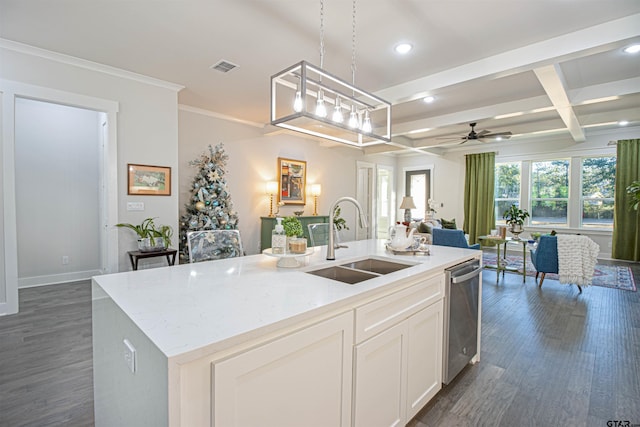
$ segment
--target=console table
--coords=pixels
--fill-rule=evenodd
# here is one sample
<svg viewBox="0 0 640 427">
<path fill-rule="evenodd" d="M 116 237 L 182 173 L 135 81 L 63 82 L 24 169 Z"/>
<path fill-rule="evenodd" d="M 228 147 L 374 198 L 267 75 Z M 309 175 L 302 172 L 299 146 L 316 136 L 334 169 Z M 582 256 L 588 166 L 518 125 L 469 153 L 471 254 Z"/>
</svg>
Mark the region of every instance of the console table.
<svg viewBox="0 0 640 427">
<path fill-rule="evenodd" d="M 138 250 L 134 251 L 129 251 L 128 254 L 131 262 L 132 268 L 134 271 L 138 269 L 138 260 L 140 259 L 156 257 L 162 256 L 166 256 L 169 265 L 171 266 L 175 264 L 175 260 L 177 252 L 177 249 L 163 249 L 165 250 L 151 251 L 142 251 Z"/>
<path fill-rule="evenodd" d="M 276 217 L 261 217 L 261 252 L 271 247 L 271 238 L 272 232 L 276 224 Z M 307 225 L 315 223 L 329 223 L 329 216 L 323 215 L 318 215 L 316 216 L 301 216 L 297 217 L 300 221 L 302 225 L 304 237 L 307 239 L 308 245 L 310 242 Z"/>
</svg>

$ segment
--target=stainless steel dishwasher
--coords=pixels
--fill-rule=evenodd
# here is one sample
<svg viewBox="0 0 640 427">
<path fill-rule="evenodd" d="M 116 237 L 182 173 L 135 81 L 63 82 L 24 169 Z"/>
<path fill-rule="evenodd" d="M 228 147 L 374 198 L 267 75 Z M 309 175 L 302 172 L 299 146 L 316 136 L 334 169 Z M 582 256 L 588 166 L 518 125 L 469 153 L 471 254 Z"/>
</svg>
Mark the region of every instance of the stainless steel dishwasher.
<svg viewBox="0 0 640 427">
<path fill-rule="evenodd" d="M 445 270 L 445 300 L 444 329 L 443 380 L 444 384 L 449 384 L 455 377 L 469 362 L 477 352 L 478 313 L 481 265 L 479 260 L 475 259 L 454 266 Z"/>
</svg>

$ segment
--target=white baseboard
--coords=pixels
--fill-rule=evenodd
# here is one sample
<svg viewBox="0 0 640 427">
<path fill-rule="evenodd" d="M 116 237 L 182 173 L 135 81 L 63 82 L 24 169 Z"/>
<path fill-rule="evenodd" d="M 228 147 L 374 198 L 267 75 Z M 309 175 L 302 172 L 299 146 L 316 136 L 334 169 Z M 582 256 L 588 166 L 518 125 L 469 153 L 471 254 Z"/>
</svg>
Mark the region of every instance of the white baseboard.
<svg viewBox="0 0 640 427">
<path fill-rule="evenodd" d="M 93 276 L 100 275 L 103 273 L 99 270 L 91 270 L 87 271 L 73 272 L 68 273 L 48 275 L 18 278 L 18 288 L 25 288 L 71 282 L 90 279 Z"/>
</svg>

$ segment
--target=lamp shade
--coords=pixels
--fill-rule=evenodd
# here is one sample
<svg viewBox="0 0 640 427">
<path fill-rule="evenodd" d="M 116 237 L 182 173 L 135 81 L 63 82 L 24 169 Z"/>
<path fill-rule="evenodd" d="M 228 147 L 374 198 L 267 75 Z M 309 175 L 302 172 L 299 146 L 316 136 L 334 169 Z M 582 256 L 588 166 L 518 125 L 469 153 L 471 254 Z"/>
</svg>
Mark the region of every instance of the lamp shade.
<svg viewBox="0 0 640 427">
<path fill-rule="evenodd" d="M 277 194 L 278 190 L 278 182 L 276 181 L 270 181 L 266 183 L 265 187 L 266 191 L 266 194 L 272 194 L 270 195 Z"/>
<path fill-rule="evenodd" d="M 316 197 L 321 195 L 321 185 L 319 184 L 312 184 L 310 188 L 310 195 Z"/>
<path fill-rule="evenodd" d="M 404 196 L 402 200 L 402 202 L 399 208 L 402 209 L 416 209 L 416 207 L 412 197 L 410 196 Z"/>
</svg>

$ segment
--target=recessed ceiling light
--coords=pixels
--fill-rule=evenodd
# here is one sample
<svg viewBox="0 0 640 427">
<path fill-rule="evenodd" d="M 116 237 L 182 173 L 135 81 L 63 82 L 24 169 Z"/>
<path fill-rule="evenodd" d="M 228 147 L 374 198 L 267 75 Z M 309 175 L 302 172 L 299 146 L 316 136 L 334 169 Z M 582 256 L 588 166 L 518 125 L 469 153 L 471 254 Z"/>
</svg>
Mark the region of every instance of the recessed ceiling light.
<svg viewBox="0 0 640 427">
<path fill-rule="evenodd" d="M 631 45 L 623 49 L 623 50 L 625 53 L 634 54 L 640 52 L 640 44 L 633 44 L 635 45 Z"/>
<path fill-rule="evenodd" d="M 405 54 L 412 50 L 412 45 L 408 43 L 401 43 L 395 46 L 395 51 L 400 54 Z"/>
<path fill-rule="evenodd" d="M 622 120 L 618 122 L 618 125 L 623 126 L 625 126 L 629 124 L 629 121 L 625 120 Z"/>
<path fill-rule="evenodd" d="M 423 100 L 426 103 L 431 103 L 435 101 L 435 97 L 433 96 L 426 96 L 428 97 L 424 97 Z"/>
</svg>

